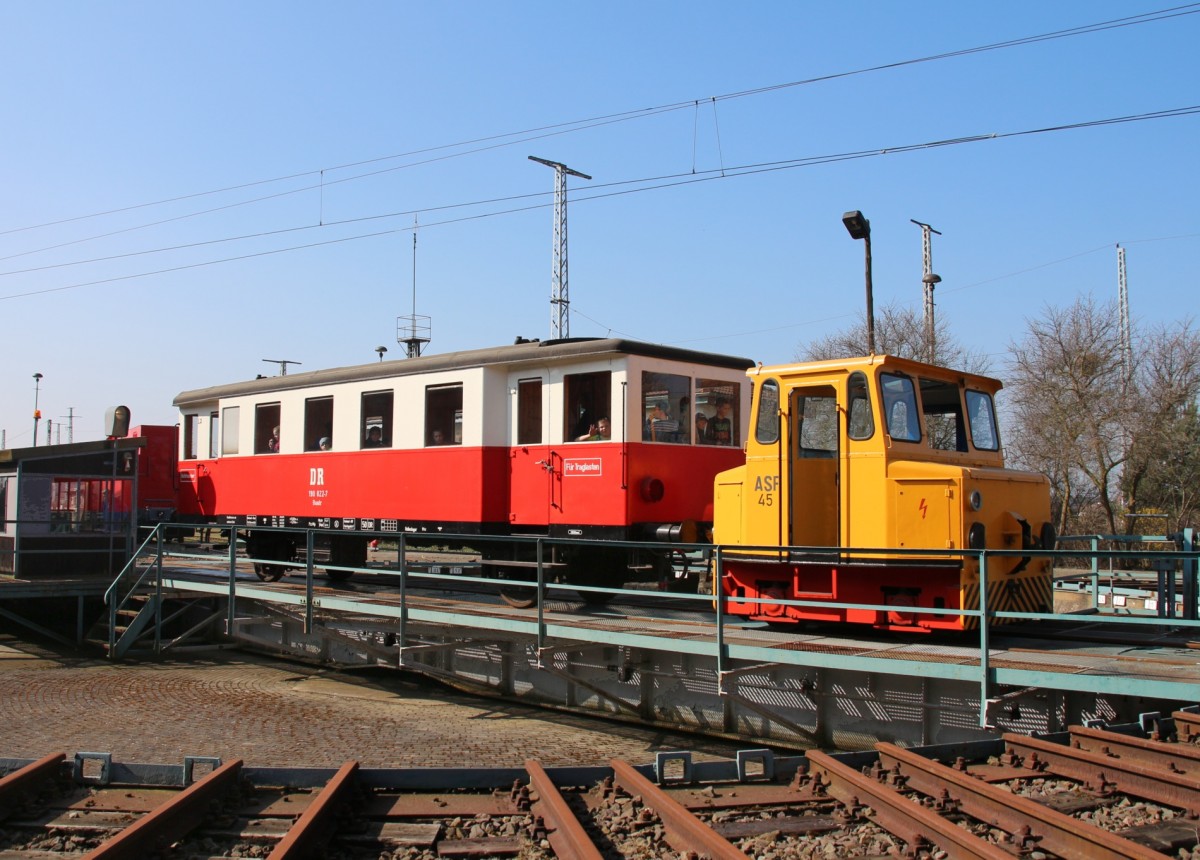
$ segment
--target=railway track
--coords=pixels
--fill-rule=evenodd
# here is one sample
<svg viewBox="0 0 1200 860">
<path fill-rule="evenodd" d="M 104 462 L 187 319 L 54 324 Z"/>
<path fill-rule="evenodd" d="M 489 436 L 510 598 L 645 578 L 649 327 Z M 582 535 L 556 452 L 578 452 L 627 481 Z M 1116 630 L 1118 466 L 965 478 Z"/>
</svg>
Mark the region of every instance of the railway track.
<svg viewBox="0 0 1200 860">
<path fill-rule="evenodd" d="M 880 743 L 872 752 L 845 754 L 809 753 L 806 758 L 776 758 L 768 751 L 747 751 L 732 772 L 728 762 L 693 764 L 686 753 L 663 753 L 656 766 L 637 767 L 616 759 L 607 766 L 548 770 L 529 760 L 523 770 L 430 771 L 369 769 L 350 761 L 336 771 L 247 768 L 241 761 L 191 760 L 185 767 L 138 773 L 94 754 L 54 754 L 16 768 L 0 779 L 0 859 L 27 860 L 70 854 L 91 858 L 218 857 L 420 858 L 688 858 L 909 856 L 935 858 L 1192 858 L 1200 856 L 1197 816 L 1200 811 L 1200 714 L 1179 712 L 1159 722 L 1148 735 L 1129 728 L 1077 728 L 1048 740 L 1012 735 L 963 747 L 915 751 Z"/>
</svg>

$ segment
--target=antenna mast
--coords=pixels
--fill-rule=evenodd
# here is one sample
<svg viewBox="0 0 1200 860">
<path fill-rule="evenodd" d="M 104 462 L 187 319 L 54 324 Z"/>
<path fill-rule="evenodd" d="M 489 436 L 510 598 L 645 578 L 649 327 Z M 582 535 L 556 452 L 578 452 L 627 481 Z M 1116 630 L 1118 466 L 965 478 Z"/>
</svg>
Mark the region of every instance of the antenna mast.
<svg viewBox="0 0 1200 860">
<path fill-rule="evenodd" d="M 406 345 L 406 357 L 411 358 L 419 357 L 425 345 L 430 342 L 431 328 L 429 316 L 416 314 L 417 278 L 416 274 L 417 252 L 417 223 L 414 217 L 412 256 L 412 311 L 410 315 L 397 317 L 397 342 Z"/>
<path fill-rule="evenodd" d="M 567 240 L 567 193 L 566 176 L 570 175 L 588 180 L 592 177 L 570 168 L 564 164 L 529 155 L 528 159 L 555 169 L 554 215 L 552 261 L 551 339 L 569 338 L 569 306 Z"/>
<path fill-rule="evenodd" d="M 927 224 L 910 218 L 911 222 L 919 226 L 922 230 L 923 275 L 922 279 L 924 296 L 925 360 L 934 364 L 936 356 L 936 333 L 934 291 L 935 284 L 941 282 L 941 278 L 932 271 L 931 233 L 942 234 Z"/>
<path fill-rule="evenodd" d="M 280 376 L 287 376 L 287 368 L 289 364 L 293 364 L 298 365 L 302 364 L 301 362 L 292 360 L 285 360 L 263 359 L 264 362 L 273 363 L 280 365 Z"/>
</svg>

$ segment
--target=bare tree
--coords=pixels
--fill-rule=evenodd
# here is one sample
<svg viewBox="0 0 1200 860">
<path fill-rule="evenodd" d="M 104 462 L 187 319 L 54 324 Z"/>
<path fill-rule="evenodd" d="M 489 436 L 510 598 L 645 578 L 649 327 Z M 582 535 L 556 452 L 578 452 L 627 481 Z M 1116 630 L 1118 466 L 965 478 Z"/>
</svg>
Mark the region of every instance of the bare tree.
<svg viewBox="0 0 1200 860">
<path fill-rule="evenodd" d="M 1016 442 L 1011 448 L 1019 462 L 1031 468 L 1040 468 L 1055 482 L 1057 493 L 1056 527 L 1066 532 L 1073 508 L 1072 499 L 1081 478 L 1089 484 L 1101 509 L 1109 533 L 1117 533 L 1116 481 L 1127 453 L 1131 418 L 1126 400 L 1127 378 L 1120 359 L 1118 315 L 1113 301 L 1099 306 L 1091 297 L 1082 297 L 1067 309 L 1048 307 L 1041 319 L 1028 320 L 1028 331 L 1023 341 L 1009 346 L 1012 365 L 1008 387 L 1008 404 L 1015 418 Z"/>
<path fill-rule="evenodd" d="M 912 307 L 889 303 L 877 311 L 875 323 L 876 352 L 924 361 L 926 349 L 923 312 Z M 864 312 L 860 314 L 856 322 L 848 328 L 831 334 L 802 346 L 796 354 L 797 360 L 811 361 L 867 355 L 868 349 L 867 326 Z M 951 333 L 943 317 L 936 321 L 936 346 L 935 363 L 977 373 L 988 373 L 987 355 L 972 352 L 963 347 Z"/>
<path fill-rule="evenodd" d="M 1011 362 L 1007 400 L 1015 425 L 1009 449 L 1016 463 L 1048 474 L 1054 494 L 1056 528 L 1062 533 L 1093 519 L 1087 509 L 1094 506 L 1101 513 L 1101 523 L 1088 522 L 1089 531 L 1099 524 L 1111 534 L 1135 532 L 1131 518 L 1151 498 L 1156 509 L 1161 509 L 1165 498 L 1174 499 L 1170 512 L 1176 520 L 1193 500 L 1181 488 L 1172 495 L 1165 488 L 1172 480 L 1168 473 L 1177 465 L 1186 470 L 1197 427 L 1188 417 L 1200 377 L 1200 340 L 1187 323 L 1171 327 L 1159 326 L 1145 333 L 1135 332 L 1132 364 L 1121 362 L 1118 314 L 1114 302 L 1100 304 L 1085 296 L 1066 309 L 1048 307 L 1040 319 L 1029 320 L 1025 339 L 1010 346 Z"/>
<path fill-rule="evenodd" d="M 1197 444 L 1200 439 L 1200 424 L 1197 420 L 1195 396 L 1200 380 L 1200 337 L 1185 322 L 1170 326 L 1160 324 L 1139 339 L 1137 363 L 1133 369 L 1129 397 L 1138 414 L 1138 423 L 1132 435 L 1121 484 L 1127 505 L 1128 530 L 1138 531 L 1133 521 L 1138 514 L 1150 512 L 1165 516 L 1167 530 L 1172 531 L 1191 524 L 1196 516 L 1196 494 L 1200 489 L 1195 479 L 1200 462 Z"/>
</svg>

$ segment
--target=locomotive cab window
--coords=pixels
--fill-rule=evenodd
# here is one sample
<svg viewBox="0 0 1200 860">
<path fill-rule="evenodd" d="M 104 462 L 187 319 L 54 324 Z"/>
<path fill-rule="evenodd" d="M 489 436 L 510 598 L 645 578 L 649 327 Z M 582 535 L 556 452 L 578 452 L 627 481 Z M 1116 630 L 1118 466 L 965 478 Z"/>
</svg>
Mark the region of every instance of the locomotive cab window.
<svg viewBox="0 0 1200 860">
<path fill-rule="evenodd" d="M 361 400 L 361 421 L 360 431 L 361 448 L 386 448 L 392 446 L 392 432 L 394 393 L 393 391 L 363 393 Z"/>
<path fill-rule="evenodd" d="M 921 400 L 929 446 L 938 450 L 964 452 L 968 451 L 965 425 L 960 398 L 960 387 L 956 384 L 944 381 L 921 378 L 920 383 Z"/>
<path fill-rule="evenodd" d="M 773 379 L 769 379 L 762 382 L 756 421 L 756 441 L 761 444 L 773 444 L 778 442 L 780 430 L 779 397 L 779 383 Z"/>
<path fill-rule="evenodd" d="M 280 425 L 280 403 L 258 404 L 255 410 L 254 448 L 254 454 L 275 453 L 279 451 Z"/>
<path fill-rule="evenodd" d="M 517 445 L 542 444 L 542 395 L 543 381 L 539 378 L 518 380 L 517 399 Z"/>
<path fill-rule="evenodd" d="M 995 422 L 995 414 L 991 396 L 985 392 L 970 390 L 965 392 L 972 443 L 976 449 L 994 451 L 999 449 L 997 428 Z"/>
<path fill-rule="evenodd" d="M 332 449 L 333 405 L 333 400 L 331 396 L 315 398 L 309 398 L 305 400 L 304 451 L 328 450 Z"/>
<path fill-rule="evenodd" d="M 425 432 L 425 446 L 462 445 L 463 397 L 463 387 L 460 383 L 451 385 L 431 386 L 426 389 Z"/>
<path fill-rule="evenodd" d="M 643 409 L 643 441 L 678 443 L 690 443 L 691 411 L 691 384 L 689 378 L 681 375 L 652 372 L 642 372 Z"/>
<path fill-rule="evenodd" d="M 813 389 L 807 389 L 795 397 L 793 409 L 796 424 L 795 437 L 797 441 L 797 458 L 836 458 L 838 447 L 837 403 L 835 393 L 831 388 L 820 387 Z"/>
<path fill-rule="evenodd" d="M 921 436 L 914 385 L 909 377 L 896 374 L 882 374 L 880 378 L 883 396 L 884 412 L 888 434 L 897 441 L 920 442 Z"/>
<path fill-rule="evenodd" d="M 611 424 L 611 371 L 564 375 L 564 408 L 563 439 L 567 441 L 574 440 L 593 432 L 601 418 L 609 418 Z"/>
<path fill-rule="evenodd" d="M 852 373 L 848 381 L 848 437 L 853 440 L 865 440 L 874 435 L 874 420 L 868 388 L 867 377 L 861 372 L 857 371 Z"/>
</svg>

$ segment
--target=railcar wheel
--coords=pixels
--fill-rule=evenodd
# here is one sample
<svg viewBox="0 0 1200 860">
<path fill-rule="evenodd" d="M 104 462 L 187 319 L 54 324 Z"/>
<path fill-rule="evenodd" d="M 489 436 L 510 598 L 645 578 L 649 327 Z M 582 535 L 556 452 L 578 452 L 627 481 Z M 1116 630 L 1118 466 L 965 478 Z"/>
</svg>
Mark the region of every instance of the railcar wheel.
<svg viewBox="0 0 1200 860">
<path fill-rule="evenodd" d="M 574 548 L 566 555 L 566 581 L 570 585 L 601 588 L 622 588 L 628 577 L 628 558 L 626 550 L 616 550 L 593 546 Z M 599 592 L 590 590 L 577 592 L 584 603 L 590 606 L 604 606 L 617 596 L 613 591 Z"/>
<path fill-rule="evenodd" d="M 279 580 L 286 574 L 286 569 L 283 565 L 263 564 L 257 563 L 253 565 L 255 573 L 259 579 L 265 582 L 274 582 Z"/>
<path fill-rule="evenodd" d="M 537 591 L 535 587 L 510 584 L 506 584 L 502 579 L 499 589 L 500 596 L 510 606 L 520 609 L 528 609 L 537 605 Z"/>
</svg>

